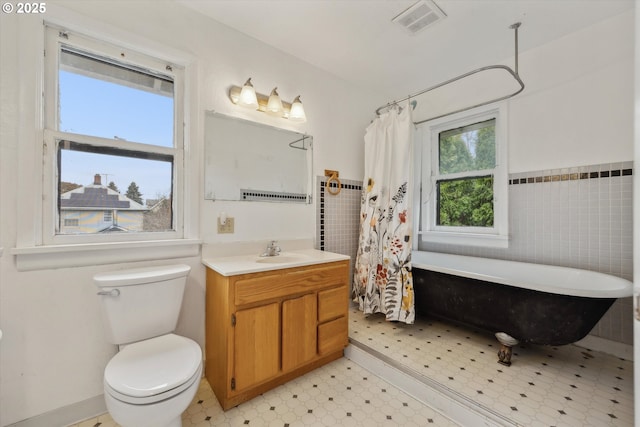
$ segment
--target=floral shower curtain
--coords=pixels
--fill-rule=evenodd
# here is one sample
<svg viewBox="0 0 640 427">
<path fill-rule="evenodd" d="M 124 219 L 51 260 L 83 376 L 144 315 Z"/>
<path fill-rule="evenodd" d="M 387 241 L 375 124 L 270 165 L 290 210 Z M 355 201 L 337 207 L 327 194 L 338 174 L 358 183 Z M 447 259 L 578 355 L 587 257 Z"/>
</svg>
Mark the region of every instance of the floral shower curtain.
<svg viewBox="0 0 640 427">
<path fill-rule="evenodd" d="M 415 317 L 413 286 L 411 271 L 411 213 L 412 154 L 413 150 L 411 108 L 395 108 L 375 119 L 365 132 L 365 167 L 364 186 L 361 204 L 361 218 L 359 244 L 355 264 L 353 299 L 358 302 L 360 310 L 368 314 L 379 312 L 384 313 L 388 321 L 399 321 L 412 324 Z"/>
</svg>

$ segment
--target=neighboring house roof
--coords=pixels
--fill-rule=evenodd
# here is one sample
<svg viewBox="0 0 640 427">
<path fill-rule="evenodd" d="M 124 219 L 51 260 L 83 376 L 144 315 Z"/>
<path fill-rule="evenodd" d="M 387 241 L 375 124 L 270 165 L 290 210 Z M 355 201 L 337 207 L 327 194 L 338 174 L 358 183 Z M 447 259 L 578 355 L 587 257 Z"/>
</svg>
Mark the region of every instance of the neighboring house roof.
<svg viewBox="0 0 640 427">
<path fill-rule="evenodd" d="M 120 232 L 126 232 L 130 231 L 125 228 L 116 225 L 112 225 L 99 231 L 99 233 L 103 233 Z"/>
<path fill-rule="evenodd" d="M 60 203 L 61 209 L 70 210 L 85 210 L 110 209 L 134 211 L 146 211 L 148 208 L 121 194 L 105 186 L 93 184 L 77 188 L 60 195 Z"/>
<path fill-rule="evenodd" d="M 169 202 L 169 199 L 162 197 L 164 198 L 158 199 L 146 199 L 146 206 L 148 207 L 149 211 L 157 211 L 162 208 L 165 204 Z"/>
</svg>

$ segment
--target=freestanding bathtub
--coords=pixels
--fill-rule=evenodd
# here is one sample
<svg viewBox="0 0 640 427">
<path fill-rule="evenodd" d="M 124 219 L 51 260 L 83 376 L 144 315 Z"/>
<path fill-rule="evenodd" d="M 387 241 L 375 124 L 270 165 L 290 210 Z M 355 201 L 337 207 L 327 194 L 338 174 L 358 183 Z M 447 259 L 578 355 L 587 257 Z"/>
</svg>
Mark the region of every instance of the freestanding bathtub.
<svg viewBox="0 0 640 427">
<path fill-rule="evenodd" d="M 547 265 L 419 251 L 413 251 L 412 260 L 416 314 L 430 315 L 494 332 L 503 346 L 499 352 L 500 363 L 510 366 L 511 346 L 521 342 L 546 345 L 562 345 L 576 342 L 587 335 L 617 298 L 632 296 L 632 283 L 618 277 L 587 270 Z"/>
</svg>

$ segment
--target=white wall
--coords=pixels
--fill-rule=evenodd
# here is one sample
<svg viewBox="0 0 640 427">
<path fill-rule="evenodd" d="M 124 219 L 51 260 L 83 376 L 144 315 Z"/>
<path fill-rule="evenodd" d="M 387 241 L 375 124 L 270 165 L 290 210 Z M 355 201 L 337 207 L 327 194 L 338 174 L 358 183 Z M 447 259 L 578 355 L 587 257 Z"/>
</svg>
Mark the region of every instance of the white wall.
<svg viewBox="0 0 640 427">
<path fill-rule="evenodd" d="M 225 241 L 214 231 L 215 216 L 222 210 L 235 217 L 236 234 L 226 236 L 231 240 L 244 241 L 257 239 L 302 237 L 312 239 L 315 232 L 314 207 L 283 204 L 203 201 L 202 171 L 204 122 L 204 110 L 212 110 L 314 135 L 314 166 L 317 175 L 326 168 L 339 170 L 342 178 L 362 179 L 362 139 L 364 130 L 373 116 L 373 109 L 385 100 L 354 89 L 330 75 L 171 2 L 118 2 L 98 1 L 48 1 L 46 18 L 60 20 L 79 32 L 96 33 L 103 31 L 114 40 L 120 39 L 135 45 L 138 40 L 149 41 L 150 51 L 165 52 L 171 57 L 176 51 L 192 65 L 189 72 L 187 129 L 190 164 L 188 172 L 190 211 L 186 221 L 187 235 L 210 242 Z M 0 347 L 0 426 L 16 422 L 102 394 L 102 371 L 116 348 L 105 343 L 92 278 L 96 272 L 124 267 L 124 264 L 23 272 L 17 271 L 14 258 L 8 251 L 24 238 L 19 222 L 30 207 L 17 204 L 18 194 L 28 188 L 37 188 L 40 177 L 29 172 L 40 159 L 21 158 L 21 144 L 38 145 L 36 128 L 38 124 L 36 70 L 38 53 L 33 50 L 43 38 L 40 17 L 2 14 L 0 24 L 1 55 L 0 78 L 1 113 L 0 150 L 0 245 L 4 249 L 0 262 L 0 327 L 4 334 Z M 308 117 L 307 123 L 297 125 L 234 106 L 227 98 L 228 86 L 241 84 L 251 76 L 257 90 L 267 94 L 276 84 L 283 99 L 289 101 L 300 94 Z M 188 263 L 192 268 L 177 332 L 204 343 L 204 272 L 199 257 L 174 260 Z M 26 224 L 25 229 L 38 230 L 37 224 Z"/>
<path fill-rule="evenodd" d="M 562 168 L 631 160 L 633 155 L 633 93 L 634 9 L 520 55 L 520 74 L 526 85 L 525 91 L 509 101 L 509 173 L 539 170 Z M 521 39 L 527 38 L 526 22 L 521 28 Z"/>
</svg>

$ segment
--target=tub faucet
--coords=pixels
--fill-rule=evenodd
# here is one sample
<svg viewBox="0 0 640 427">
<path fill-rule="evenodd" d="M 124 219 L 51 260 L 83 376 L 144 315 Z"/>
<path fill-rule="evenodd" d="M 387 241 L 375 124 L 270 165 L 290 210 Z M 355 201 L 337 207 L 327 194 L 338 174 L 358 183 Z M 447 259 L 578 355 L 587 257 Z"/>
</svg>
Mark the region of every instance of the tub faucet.
<svg viewBox="0 0 640 427">
<path fill-rule="evenodd" d="M 265 257 L 270 256 L 276 256 L 280 254 L 281 250 L 281 248 L 277 245 L 277 241 L 273 240 L 267 245 L 266 251 L 260 256 Z"/>
</svg>

